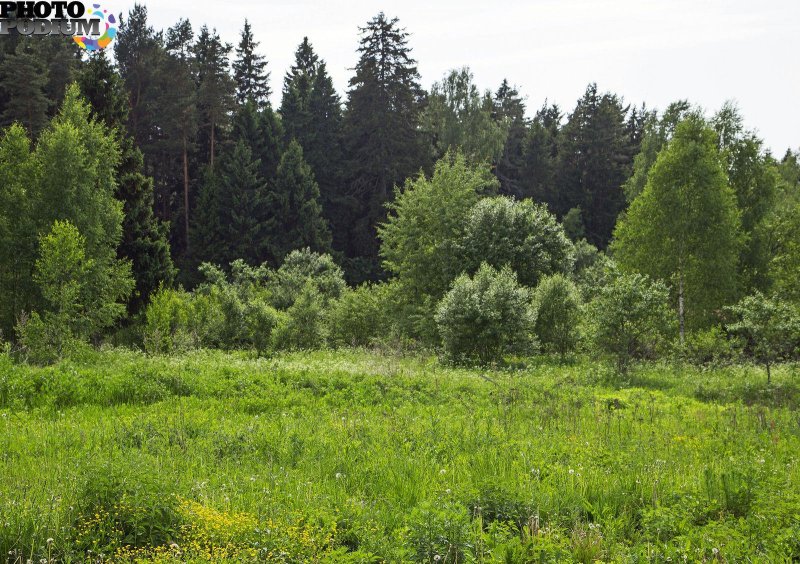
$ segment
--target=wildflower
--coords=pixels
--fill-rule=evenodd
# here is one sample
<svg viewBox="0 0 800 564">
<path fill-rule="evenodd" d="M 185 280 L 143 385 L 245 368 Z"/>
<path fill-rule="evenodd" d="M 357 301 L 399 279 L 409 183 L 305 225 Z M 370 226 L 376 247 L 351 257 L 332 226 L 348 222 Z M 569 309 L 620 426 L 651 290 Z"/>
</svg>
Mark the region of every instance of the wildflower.
<svg viewBox="0 0 800 564">
<path fill-rule="evenodd" d="M 446 474 L 446 469 L 442 468 L 440 471 L 440 475 L 442 475 Z"/>
<path fill-rule="evenodd" d="M 52 538 L 48 538 L 46 541 L 47 544 L 50 545 L 54 542 L 54 539 Z"/>
<path fill-rule="evenodd" d="M 337 480 L 341 479 L 342 475 L 341 473 L 337 472 L 335 475 L 335 477 Z"/>
<path fill-rule="evenodd" d="M 437 562 L 441 560 L 441 556 L 437 554 L 437 555 L 434 556 L 434 561 Z"/>
</svg>

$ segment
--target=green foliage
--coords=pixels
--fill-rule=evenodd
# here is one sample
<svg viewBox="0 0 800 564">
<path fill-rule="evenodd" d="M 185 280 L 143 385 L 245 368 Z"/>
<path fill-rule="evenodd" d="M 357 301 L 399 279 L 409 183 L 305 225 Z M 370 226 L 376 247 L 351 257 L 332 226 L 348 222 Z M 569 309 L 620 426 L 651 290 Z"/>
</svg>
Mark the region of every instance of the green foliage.
<svg viewBox="0 0 800 564">
<path fill-rule="evenodd" d="M 438 160 L 449 151 L 462 151 L 472 163 L 494 163 L 500 158 L 503 152 L 508 133 L 508 124 L 494 120 L 492 114 L 494 109 L 491 94 L 487 91 L 482 96 L 473 82 L 473 76 L 468 67 L 451 70 L 440 82 L 434 83 L 429 94 L 426 107 L 421 116 L 421 126 L 432 139 L 433 153 L 434 160 Z"/>
<path fill-rule="evenodd" d="M 769 383 L 771 379 L 771 366 L 780 360 L 788 358 L 797 353 L 800 342 L 800 314 L 794 306 L 777 298 L 769 298 L 758 292 L 744 298 L 736 305 L 728 307 L 727 311 L 735 317 L 736 321 L 728 324 L 727 329 L 741 338 L 744 351 L 765 367 Z"/>
<path fill-rule="evenodd" d="M 432 177 L 421 176 L 414 180 L 408 180 L 403 190 L 398 190 L 395 201 L 389 206 L 390 215 L 386 223 L 379 228 L 379 236 L 382 242 L 381 255 L 384 260 L 384 268 L 396 275 L 411 294 L 419 297 L 430 296 L 438 300 L 445 293 L 456 276 L 462 272 L 463 264 L 456 247 L 464 233 L 466 219 L 471 209 L 483 194 L 495 190 L 497 183 L 485 168 L 470 166 L 462 154 L 455 152 L 438 161 Z"/>
<path fill-rule="evenodd" d="M 280 268 L 269 276 L 269 282 L 271 293 L 271 302 L 276 308 L 284 310 L 292 306 L 309 282 L 313 286 L 324 304 L 336 299 L 345 291 L 346 286 L 341 268 L 336 264 L 330 255 L 316 253 L 309 248 L 295 250 L 288 254 Z"/>
<path fill-rule="evenodd" d="M 685 302 L 685 321 L 687 329 L 705 328 L 712 324 L 719 309 L 734 299 L 737 289 L 737 265 L 741 248 L 740 221 L 734 193 L 729 186 L 718 156 L 716 145 L 717 135 L 697 116 L 686 119 L 678 125 L 673 138 L 659 156 L 649 175 L 647 184 L 641 195 L 634 200 L 626 216 L 617 226 L 614 245 L 615 257 L 623 269 L 642 273 L 672 285 L 673 303 Z"/>
<path fill-rule="evenodd" d="M 610 356 L 615 360 L 618 371 L 625 372 L 632 360 L 653 358 L 659 353 L 669 340 L 673 332 L 674 322 L 668 305 L 669 299 L 669 291 L 663 283 L 651 280 L 647 277 L 639 274 L 625 275 L 616 275 L 599 289 L 595 297 L 588 305 L 587 319 L 590 336 L 597 352 Z"/>
<path fill-rule="evenodd" d="M 191 294 L 181 290 L 176 290 L 168 288 L 160 288 L 152 297 L 144 313 L 143 341 L 145 350 L 152 354 L 167 354 L 187 350 L 195 347 L 198 336 L 192 329 L 191 323 L 195 321 Z"/>
<path fill-rule="evenodd" d="M 308 350 L 317 349 L 325 345 L 326 335 L 326 326 L 324 316 L 323 298 L 313 280 L 308 280 L 292 304 L 278 319 L 273 338 L 274 347 L 279 350 Z"/>
<path fill-rule="evenodd" d="M 351 290 L 345 290 L 337 300 L 331 303 L 328 315 L 328 322 L 330 334 L 330 343 L 334 346 L 369 346 L 389 335 L 392 323 L 390 317 L 392 290 L 389 284 L 385 283 L 371 284 L 367 283 Z"/>
<path fill-rule="evenodd" d="M 249 101 L 261 106 L 269 105 L 270 88 L 268 84 L 270 73 L 266 71 L 267 60 L 256 52 L 260 42 L 255 41 L 249 21 L 246 19 L 242 30 L 240 42 L 236 50 L 236 58 L 232 65 L 233 74 L 236 87 L 236 99 L 239 104 L 243 104 Z"/>
<path fill-rule="evenodd" d="M 708 329 L 691 332 L 687 335 L 684 345 L 680 350 L 681 357 L 694 364 L 701 365 L 717 365 L 731 362 L 734 357 L 733 345 L 726 332 L 718 326 L 713 326 Z"/>
<path fill-rule="evenodd" d="M 501 361 L 506 354 L 529 352 L 532 345 L 532 332 L 536 314 L 531 308 L 529 291 L 519 285 L 515 273 L 507 267 L 499 272 L 484 263 L 472 278 L 465 274 L 456 279 L 451 289 L 439 303 L 435 317 L 446 355 L 455 362 L 477 362 L 484 364 Z"/>
<path fill-rule="evenodd" d="M 415 561 L 431 564 L 439 563 L 451 564 L 465 561 L 470 547 L 470 519 L 465 506 L 450 501 L 445 501 L 441 503 L 428 503 L 422 504 L 414 509 L 409 518 L 410 540 L 415 552 Z"/>
<path fill-rule="evenodd" d="M 581 317 L 581 302 L 579 293 L 574 283 L 559 273 L 542 280 L 536 288 L 533 297 L 533 306 L 536 313 L 535 333 L 539 340 L 546 350 L 558 353 L 563 358 L 577 347 Z"/>
<path fill-rule="evenodd" d="M 562 227 L 543 205 L 538 205 L 530 200 L 517 201 L 504 197 L 485 198 L 476 203 L 467 216 L 464 234 L 458 244 L 461 269 L 473 273 L 483 261 L 496 268 L 510 267 L 516 274 L 521 284 L 534 288 L 543 277 L 557 273 L 569 273 L 573 266 L 573 246 L 566 236 Z"/>
<path fill-rule="evenodd" d="M 266 197 L 266 206 L 269 211 L 269 217 L 265 226 L 265 235 L 268 241 L 271 260 L 276 264 L 281 262 L 292 250 L 308 247 L 320 253 L 330 252 L 331 236 L 327 222 L 322 215 L 319 187 L 314 178 L 313 173 L 303 157 L 303 150 L 297 141 L 292 140 L 281 158 L 276 177 Z"/>
<path fill-rule="evenodd" d="M 391 200 L 393 187 L 399 186 L 426 164 L 426 149 L 419 125 L 419 117 L 422 106 L 422 89 L 419 83 L 419 74 L 408 43 L 409 34 L 400 26 L 397 18 L 388 19 L 382 11 L 360 29 L 359 56 L 354 75 L 350 80 L 343 125 L 346 153 L 348 157 L 347 178 L 348 189 L 343 204 L 341 225 L 347 228 L 347 233 L 342 235 L 346 254 L 350 258 L 362 257 L 364 261 L 373 263 L 372 276 L 379 274 L 378 261 L 378 242 L 375 237 L 377 227 L 385 218 L 385 203 Z"/>
<path fill-rule="evenodd" d="M 626 120 L 627 108 L 617 96 L 611 93 L 600 93 L 596 84 L 590 84 L 557 136 L 557 153 L 554 166 L 554 187 L 549 189 L 543 200 L 558 217 L 564 217 L 572 208 L 581 208 L 587 241 L 604 250 L 610 240 L 618 214 L 625 208 L 625 197 L 621 187 L 630 174 L 632 160 L 639 147 Z"/>
<path fill-rule="evenodd" d="M 86 240 L 69 221 L 56 221 L 49 233 L 40 239 L 40 256 L 35 265 L 34 279 L 46 305 L 42 316 L 34 315 L 25 323 L 21 323 L 18 328 L 21 343 L 31 356 L 33 362 L 47 362 L 61 359 L 72 346 L 72 342 L 86 342 L 102 330 L 114 324 L 126 311 L 124 303 L 132 290 L 133 286 L 129 263 L 115 260 L 106 262 L 86 257 Z"/>
</svg>

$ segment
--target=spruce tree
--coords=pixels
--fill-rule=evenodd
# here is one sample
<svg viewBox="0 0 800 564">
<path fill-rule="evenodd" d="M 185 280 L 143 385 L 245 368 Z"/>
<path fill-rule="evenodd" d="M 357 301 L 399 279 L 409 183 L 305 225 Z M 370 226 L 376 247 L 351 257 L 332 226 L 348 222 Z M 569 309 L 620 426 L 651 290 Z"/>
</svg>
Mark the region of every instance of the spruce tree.
<svg viewBox="0 0 800 564">
<path fill-rule="evenodd" d="M 309 108 L 310 100 L 318 64 L 318 57 L 306 36 L 295 52 L 295 62 L 285 76 L 284 81 L 280 111 L 283 123 L 286 140 L 297 139 L 305 151 L 309 146 L 315 131 L 314 128 L 315 124 Z"/>
<path fill-rule="evenodd" d="M 550 210 L 555 213 L 557 206 L 558 196 L 554 182 L 557 151 L 557 141 L 559 126 L 562 116 L 561 112 L 556 105 L 549 106 L 545 103 L 535 116 L 527 130 L 523 141 L 520 179 L 518 184 L 520 197 L 531 198 L 537 202 L 547 204 Z"/>
<path fill-rule="evenodd" d="M 503 124 L 507 133 L 502 155 L 496 165 L 495 172 L 501 184 L 501 192 L 519 197 L 523 196 L 523 172 L 525 152 L 525 143 L 528 129 L 525 117 L 525 105 L 516 88 L 511 86 L 505 78 L 494 97 L 494 117 L 497 122 Z"/>
<path fill-rule="evenodd" d="M 303 157 L 303 151 L 299 144 L 293 140 L 289 144 L 281 159 L 276 176 L 267 196 L 267 208 L 269 212 L 266 238 L 270 247 L 270 256 L 273 264 L 280 264 L 285 256 L 292 250 L 308 247 L 312 250 L 321 253 L 330 252 L 330 233 L 319 202 L 319 189 L 312 172 Z"/>
<path fill-rule="evenodd" d="M 626 122 L 628 109 L 617 96 L 609 93 L 601 94 L 595 84 L 590 84 L 559 134 L 556 168 L 557 200 L 551 204 L 558 215 L 563 218 L 572 208 L 581 208 L 588 241 L 599 248 L 605 248 L 609 241 L 618 215 L 624 208 L 626 203 L 622 186 L 630 174 L 632 160 L 638 149 L 631 138 Z"/>
<path fill-rule="evenodd" d="M 17 121 L 24 126 L 31 137 L 36 136 L 47 123 L 47 113 L 50 103 L 45 92 L 48 82 L 48 69 L 46 63 L 39 55 L 33 39 L 24 39 L 19 41 L 14 52 L 5 56 L 0 66 L 0 84 L 6 103 L 0 118 L 0 125 L 6 126 Z"/>
<path fill-rule="evenodd" d="M 223 251 L 223 264 L 228 264 L 237 259 L 242 259 L 249 264 L 261 264 L 267 259 L 266 248 L 269 241 L 265 235 L 267 224 L 267 189 L 266 182 L 260 175 L 260 160 L 254 156 L 250 148 L 244 140 L 239 140 L 223 158 L 219 170 L 217 188 L 219 192 L 221 216 L 220 222 Z"/>
<path fill-rule="evenodd" d="M 398 26 L 398 18 L 389 19 L 381 12 L 362 29 L 359 49 L 359 60 L 355 68 L 355 75 L 351 78 L 344 123 L 349 175 L 348 201 L 352 207 L 342 220 L 351 224 L 346 252 L 350 258 L 360 257 L 361 272 L 350 272 L 351 279 L 377 277 L 380 272 L 377 255 L 378 247 L 376 227 L 386 216 L 385 204 L 393 196 L 393 187 L 401 184 L 426 164 L 425 152 L 418 126 L 423 93 L 419 84 L 419 75 L 408 42 L 408 33 Z"/>
<path fill-rule="evenodd" d="M 286 140 L 296 139 L 303 149 L 304 157 L 311 168 L 319 186 L 323 213 L 333 227 L 334 234 L 345 234 L 336 241 L 336 248 L 344 248 L 347 226 L 338 222 L 344 215 L 341 211 L 345 198 L 342 179 L 343 168 L 341 102 L 328 73 L 325 62 L 316 55 L 310 42 L 306 36 L 296 51 L 295 62 L 285 76 L 282 102 L 280 110 Z"/>
<path fill-rule="evenodd" d="M 266 71 L 267 61 L 264 57 L 255 52 L 260 43 L 255 41 L 249 21 L 246 18 L 241 34 L 240 42 L 236 50 L 236 58 L 232 65 L 236 87 L 236 100 L 240 105 L 250 101 L 255 102 L 259 108 L 269 105 L 269 97 L 271 93 L 268 83 L 270 73 Z"/>
</svg>

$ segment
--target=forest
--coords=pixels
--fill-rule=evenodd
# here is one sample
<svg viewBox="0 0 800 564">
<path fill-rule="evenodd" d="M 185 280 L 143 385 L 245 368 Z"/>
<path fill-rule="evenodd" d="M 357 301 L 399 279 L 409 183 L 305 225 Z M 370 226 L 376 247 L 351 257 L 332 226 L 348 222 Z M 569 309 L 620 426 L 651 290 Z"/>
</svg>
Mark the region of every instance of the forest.
<svg viewBox="0 0 800 564">
<path fill-rule="evenodd" d="M 685 99 L 654 109 L 589 83 L 572 108 L 530 104 L 509 78 L 489 88 L 477 84 L 468 66 L 457 66 L 428 87 L 421 85 L 411 31 L 381 11 L 351 38 L 359 57 L 345 92 L 337 92 L 323 57 L 304 36 L 281 81 L 246 19 L 235 43 L 184 18 L 165 30 L 154 29 L 142 4 L 123 15 L 111 52 L 86 53 L 67 38 L 8 35 L 0 43 L 0 477 L 0 549 L 8 562 L 149 561 L 403 562 L 790 561 L 800 558 L 800 475 L 797 409 L 800 405 L 800 149 L 773 155 L 733 100 L 711 110 Z"/>
</svg>

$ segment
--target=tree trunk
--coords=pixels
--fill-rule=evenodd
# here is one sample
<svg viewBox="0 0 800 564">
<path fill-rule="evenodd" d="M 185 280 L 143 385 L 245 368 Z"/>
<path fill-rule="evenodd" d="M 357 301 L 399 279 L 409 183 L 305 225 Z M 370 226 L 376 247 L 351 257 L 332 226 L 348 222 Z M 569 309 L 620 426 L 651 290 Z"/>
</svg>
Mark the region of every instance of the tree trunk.
<svg viewBox="0 0 800 564">
<path fill-rule="evenodd" d="M 682 347 L 685 342 L 685 320 L 684 297 L 684 281 L 682 269 L 679 273 L 678 307 L 679 311 L 680 337 L 680 343 Z"/>
<path fill-rule="evenodd" d="M 183 135 L 183 173 L 184 195 L 184 204 L 185 208 L 184 212 L 185 238 L 186 250 L 188 254 L 190 246 L 189 227 L 189 186 L 188 163 L 188 151 L 186 134 Z"/>
<path fill-rule="evenodd" d="M 768 379 L 767 383 L 769 384 L 767 385 L 771 385 L 771 372 L 770 363 L 766 363 L 766 368 Z"/>
</svg>

